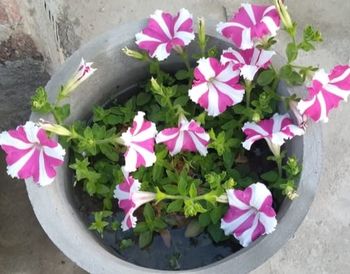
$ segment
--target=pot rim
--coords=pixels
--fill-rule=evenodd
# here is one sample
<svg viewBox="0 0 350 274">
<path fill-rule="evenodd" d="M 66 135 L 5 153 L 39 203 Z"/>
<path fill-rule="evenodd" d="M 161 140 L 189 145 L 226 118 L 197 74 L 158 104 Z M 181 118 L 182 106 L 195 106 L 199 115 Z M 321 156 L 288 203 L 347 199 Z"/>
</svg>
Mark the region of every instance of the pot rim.
<svg viewBox="0 0 350 274">
<path fill-rule="evenodd" d="M 25 180 L 29 198 L 37 218 L 46 233 L 55 245 L 68 257 L 83 269 L 91 273 L 140 273 L 149 273 L 180 272 L 153 269 L 135 265 L 119 258 L 112 254 L 96 240 L 92 234 L 83 223 L 73 206 L 67 202 L 66 194 L 58 184 L 66 179 L 63 170 L 69 167 L 65 166 L 58 170 L 56 181 L 51 185 L 44 188 L 39 188 L 29 179 Z M 302 158 L 303 168 L 298 187 L 299 197 L 292 201 L 284 201 L 277 215 L 278 224 L 275 232 L 260 238 L 247 247 L 217 262 L 198 268 L 179 271 L 190 273 L 206 273 L 213 272 L 232 273 L 232 268 L 237 273 L 246 273 L 256 268 L 268 259 L 282 247 L 294 234 L 305 217 L 314 198 L 320 176 L 323 155 L 322 146 L 322 133 L 320 124 L 313 124 L 307 130 L 307 134 L 302 137 Z M 75 66 L 79 63 L 82 56 L 90 60 L 105 48 L 99 45 L 107 47 L 112 40 L 120 44 L 124 43 L 125 39 L 130 39 L 146 25 L 146 19 L 134 23 L 121 25 L 103 34 L 86 44 L 69 57 L 56 73 L 52 77 L 46 86 L 49 93 L 49 98 L 53 99 L 55 87 L 59 86 L 63 79 L 67 79 L 74 71 Z M 215 30 L 215 25 L 214 21 L 206 20 L 207 34 L 215 38 L 223 39 Z M 37 120 L 37 114 L 31 113 L 30 120 Z M 124 39 L 116 39 L 120 37 Z"/>
</svg>

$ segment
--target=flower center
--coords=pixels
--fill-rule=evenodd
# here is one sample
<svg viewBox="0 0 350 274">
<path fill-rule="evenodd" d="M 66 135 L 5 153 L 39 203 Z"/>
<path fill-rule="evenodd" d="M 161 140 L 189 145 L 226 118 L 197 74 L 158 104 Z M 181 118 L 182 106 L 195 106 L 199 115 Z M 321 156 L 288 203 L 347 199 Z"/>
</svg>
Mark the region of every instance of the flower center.
<svg viewBox="0 0 350 274">
<path fill-rule="evenodd" d="M 36 142 L 34 144 L 33 142 L 33 147 L 38 150 L 41 150 L 42 147 L 40 143 Z"/>
<path fill-rule="evenodd" d="M 260 213 L 258 209 L 256 207 L 252 206 L 251 207 L 251 208 L 254 212 L 255 216 L 256 215 Z"/>
</svg>

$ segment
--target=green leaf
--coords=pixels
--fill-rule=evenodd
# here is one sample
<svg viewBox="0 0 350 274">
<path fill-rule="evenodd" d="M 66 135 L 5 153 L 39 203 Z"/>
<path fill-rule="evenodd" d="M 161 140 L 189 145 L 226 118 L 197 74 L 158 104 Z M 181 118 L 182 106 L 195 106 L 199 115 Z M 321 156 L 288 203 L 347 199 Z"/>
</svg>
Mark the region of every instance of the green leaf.
<svg viewBox="0 0 350 274">
<path fill-rule="evenodd" d="M 220 206 L 216 206 L 218 207 L 214 207 L 213 210 L 210 211 L 210 217 L 213 224 L 217 224 L 220 219 L 221 219 L 223 214 L 222 209 Z"/>
<path fill-rule="evenodd" d="M 103 122 L 108 125 L 115 125 L 122 124 L 124 122 L 124 118 L 121 116 L 120 116 L 113 114 L 108 114 L 110 115 L 106 115 L 103 119 Z"/>
<path fill-rule="evenodd" d="M 315 50 L 315 48 L 310 42 L 304 41 L 302 42 L 297 46 L 301 49 L 307 52 L 313 50 Z"/>
<path fill-rule="evenodd" d="M 102 184 L 98 184 L 96 187 L 96 193 L 102 195 L 104 195 L 110 192 L 110 190 L 107 186 Z"/>
<path fill-rule="evenodd" d="M 104 154 L 109 160 L 117 162 L 119 159 L 119 154 L 118 154 L 113 146 L 109 144 L 99 144 L 99 148 L 100 148 L 102 154 Z"/>
<path fill-rule="evenodd" d="M 180 200 L 175 200 L 170 203 L 167 207 L 167 213 L 179 212 L 182 211 L 183 205 L 183 200 L 179 199 Z"/>
<path fill-rule="evenodd" d="M 139 93 L 136 98 L 136 103 L 138 106 L 142 106 L 147 104 L 152 98 L 151 94 L 143 92 L 141 93 Z"/>
<path fill-rule="evenodd" d="M 31 101 L 32 111 L 38 112 L 43 114 L 51 112 L 52 107 L 48 100 L 47 93 L 44 87 L 38 87 L 35 92 L 35 94 L 31 97 Z"/>
<path fill-rule="evenodd" d="M 184 95 L 182 96 L 181 96 L 175 99 L 173 105 L 174 103 L 174 107 L 176 105 L 185 106 L 189 100 L 189 96 L 188 95 Z"/>
<path fill-rule="evenodd" d="M 191 76 L 187 70 L 178 70 L 175 75 L 175 78 L 178 80 L 184 80 L 190 78 Z"/>
<path fill-rule="evenodd" d="M 226 169 L 230 169 L 232 166 L 234 162 L 234 158 L 235 154 L 230 150 L 226 150 L 223 155 L 224 164 Z"/>
<path fill-rule="evenodd" d="M 174 185 L 170 184 L 166 184 L 168 185 L 164 185 L 162 186 L 164 190 L 167 193 L 165 194 L 176 195 L 180 192 L 178 192 L 178 187 Z"/>
<path fill-rule="evenodd" d="M 211 221 L 211 218 L 209 212 L 204 213 L 200 214 L 198 218 L 199 224 L 203 227 L 205 227 L 209 225 Z"/>
<path fill-rule="evenodd" d="M 272 170 L 273 171 L 269 171 L 264 173 L 260 175 L 261 178 L 267 182 L 272 183 L 276 182 L 279 177 L 278 173 L 276 171 Z"/>
<path fill-rule="evenodd" d="M 225 133 L 224 131 L 220 132 L 217 136 L 213 130 L 212 129 L 209 133 L 211 141 L 211 143 L 207 146 L 210 148 L 212 148 L 216 150 L 218 155 L 221 156 L 222 156 L 225 151 L 226 147 L 226 142 Z"/>
<path fill-rule="evenodd" d="M 96 183 L 93 181 L 91 181 L 89 180 L 86 185 L 86 189 L 89 195 L 91 196 L 96 193 Z"/>
<path fill-rule="evenodd" d="M 276 76 L 274 70 L 270 69 L 269 70 L 265 70 L 260 73 L 257 79 L 257 83 L 261 86 L 265 86 L 270 84 L 275 78 Z"/>
<path fill-rule="evenodd" d="M 304 80 L 300 74 L 295 71 L 293 71 L 293 72 L 288 80 L 291 85 L 302 85 L 304 82 Z"/>
<path fill-rule="evenodd" d="M 122 239 L 120 243 L 119 248 L 122 250 L 126 249 L 132 246 L 133 246 L 134 243 L 132 239 Z"/>
<path fill-rule="evenodd" d="M 103 120 L 104 118 L 108 113 L 108 111 L 106 111 L 103 107 L 97 106 L 93 108 L 93 121 L 96 122 Z"/>
<path fill-rule="evenodd" d="M 152 207 L 149 203 L 147 203 L 144 208 L 143 213 L 144 216 L 147 224 L 153 223 L 151 222 L 153 221 L 155 217 L 155 213 Z"/>
<path fill-rule="evenodd" d="M 91 230 L 95 230 L 102 236 L 104 229 L 108 224 L 108 222 L 104 221 L 96 221 L 92 223 L 89 228 Z"/>
<path fill-rule="evenodd" d="M 224 171 L 220 173 L 211 172 L 205 175 L 205 178 L 208 183 L 210 186 L 210 188 L 214 190 L 220 187 L 221 186 L 221 182 L 225 179 L 226 176 L 226 172 Z"/>
<path fill-rule="evenodd" d="M 196 197 L 197 195 L 197 189 L 195 184 L 193 182 L 190 186 L 189 192 L 189 196 L 192 198 Z"/>
<path fill-rule="evenodd" d="M 111 210 L 113 206 L 112 203 L 112 199 L 108 197 L 105 197 L 103 200 L 103 205 L 104 209 L 106 209 Z"/>
<path fill-rule="evenodd" d="M 289 156 L 285 167 L 284 168 L 286 171 L 289 177 L 295 177 L 299 175 L 301 171 L 301 166 L 298 161 L 296 157 L 294 156 L 290 157 Z"/>
<path fill-rule="evenodd" d="M 324 41 L 323 40 L 322 36 L 320 32 L 313 29 L 313 27 L 309 25 L 304 29 L 303 36 L 304 41 L 320 42 Z"/>
<path fill-rule="evenodd" d="M 286 50 L 287 60 L 288 58 L 288 63 L 290 63 L 297 59 L 298 53 L 298 48 L 296 44 L 294 43 L 289 43 L 287 46 Z"/>
<path fill-rule="evenodd" d="M 218 226 L 220 225 L 210 224 L 207 229 L 209 233 L 213 240 L 217 243 L 225 239 L 225 236 L 223 230 Z"/>
<path fill-rule="evenodd" d="M 154 229 L 155 231 L 159 231 L 166 228 L 167 226 L 167 224 L 160 218 L 156 218 L 153 222 Z"/>
<path fill-rule="evenodd" d="M 295 71 L 293 71 L 292 67 L 289 65 L 284 65 L 280 70 L 280 77 L 285 80 L 290 85 L 299 85 L 303 83 L 304 81 L 301 75 L 300 75 Z"/>
<path fill-rule="evenodd" d="M 160 181 L 158 180 L 163 177 L 164 172 L 164 168 L 163 166 L 156 163 L 153 167 L 152 170 L 152 177 L 154 182 Z"/>
<path fill-rule="evenodd" d="M 83 179 L 88 177 L 88 169 L 89 163 L 88 158 L 84 158 L 83 160 L 75 159 L 75 163 L 68 166 L 71 168 L 75 170 L 76 174 L 76 179 L 79 181 Z"/>
<path fill-rule="evenodd" d="M 66 104 L 62 106 L 56 106 L 54 110 L 55 115 L 59 120 L 59 121 L 63 122 L 70 114 L 70 105 L 68 104 Z"/>
<path fill-rule="evenodd" d="M 146 231 L 149 230 L 148 225 L 144 222 L 138 222 L 136 226 L 133 230 L 135 233 L 141 233 Z"/>
<path fill-rule="evenodd" d="M 183 201 L 185 205 L 184 208 L 184 213 L 186 218 L 195 216 L 199 213 L 203 213 L 206 212 L 206 208 L 205 210 L 202 205 L 198 202 L 196 202 L 191 199 Z"/>
<path fill-rule="evenodd" d="M 187 179 L 185 174 L 181 174 L 181 176 L 179 178 L 178 186 L 178 190 L 181 195 L 186 196 L 187 194 Z"/>
<path fill-rule="evenodd" d="M 144 248 L 150 244 L 151 244 L 153 237 L 153 232 L 151 231 L 145 231 L 141 233 L 139 237 L 139 246 L 141 249 Z"/>
<path fill-rule="evenodd" d="M 103 218 L 108 217 L 113 213 L 110 211 L 100 211 L 98 212 L 94 212 L 94 222 L 92 222 L 89 228 L 91 230 L 96 230 L 101 236 L 102 238 L 104 229 L 109 223 L 103 220 Z"/>
<path fill-rule="evenodd" d="M 120 229 L 121 223 L 117 221 L 113 221 L 111 224 L 111 229 L 114 231 L 118 231 L 116 230 Z"/>
</svg>

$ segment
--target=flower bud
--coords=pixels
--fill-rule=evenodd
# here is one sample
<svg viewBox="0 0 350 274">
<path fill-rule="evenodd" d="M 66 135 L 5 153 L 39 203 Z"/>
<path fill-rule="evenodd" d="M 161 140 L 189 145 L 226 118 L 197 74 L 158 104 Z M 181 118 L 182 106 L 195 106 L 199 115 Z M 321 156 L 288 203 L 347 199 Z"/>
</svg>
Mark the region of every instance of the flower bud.
<svg viewBox="0 0 350 274">
<path fill-rule="evenodd" d="M 294 36 L 295 34 L 295 27 L 291 18 L 287 10 L 287 8 L 284 4 L 282 0 L 274 0 L 275 5 L 281 19 L 285 28 L 288 32 Z"/>
<path fill-rule="evenodd" d="M 204 49 L 206 44 L 206 36 L 205 25 L 205 21 L 203 17 L 199 17 L 198 20 L 198 39 L 200 47 Z"/>
<path fill-rule="evenodd" d="M 161 95 L 165 94 L 164 93 L 162 88 L 159 84 L 156 79 L 152 77 L 151 80 L 151 88 L 154 93 Z"/>
<path fill-rule="evenodd" d="M 93 74 L 97 69 L 91 67 L 93 66 L 90 66 L 94 63 L 90 62 L 85 62 L 83 58 L 82 58 L 81 62 L 75 73 L 67 83 L 67 84 L 63 86 L 59 94 L 59 95 L 58 99 L 62 99 L 66 97 L 73 91 L 83 82 Z"/>
<path fill-rule="evenodd" d="M 284 191 L 284 193 L 290 200 L 294 200 L 295 199 L 299 196 L 296 192 L 293 187 L 289 186 L 287 186 Z"/>
<path fill-rule="evenodd" d="M 46 131 L 54 133 L 60 136 L 71 136 L 72 134 L 69 130 L 64 127 L 60 125 L 51 123 L 47 121 L 41 120 L 40 119 L 39 123 L 38 123 L 40 127 Z"/>
<path fill-rule="evenodd" d="M 258 122 L 261 120 L 259 113 L 255 112 L 254 113 L 252 117 L 252 120 L 257 123 Z"/>
<path fill-rule="evenodd" d="M 230 178 L 223 184 L 223 188 L 227 190 L 227 189 L 231 189 L 234 188 L 235 185 L 237 185 L 237 182 L 232 178 Z"/>
<path fill-rule="evenodd" d="M 138 60 L 143 61 L 148 59 L 147 55 L 144 54 L 138 51 L 132 50 L 127 47 L 124 47 L 122 50 L 126 55 L 133 58 Z"/>
</svg>

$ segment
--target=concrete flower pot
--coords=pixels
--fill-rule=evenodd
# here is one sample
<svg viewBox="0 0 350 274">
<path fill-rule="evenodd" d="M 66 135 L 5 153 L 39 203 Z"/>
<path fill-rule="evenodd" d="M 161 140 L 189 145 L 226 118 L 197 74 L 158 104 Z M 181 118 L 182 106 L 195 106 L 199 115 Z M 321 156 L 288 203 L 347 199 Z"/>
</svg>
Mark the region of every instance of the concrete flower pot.
<svg viewBox="0 0 350 274">
<path fill-rule="evenodd" d="M 98 68 L 97 72 L 76 90 L 70 98 L 71 112 L 68 122 L 80 119 L 87 119 L 91 114 L 92 106 L 105 103 L 109 98 L 119 95 L 124 88 L 147 78 L 147 66 L 124 55 L 121 50 L 125 46 L 134 48 L 134 34 L 140 31 L 147 21 L 143 21 L 119 27 L 95 39 L 74 53 L 53 76 L 46 86 L 50 99 L 54 99 L 61 84 L 67 81 L 83 57 L 87 60 L 94 62 L 94 67 Z M 164 271 L 145 268 L 131 264 L 113 255 L 104 248 L 87 228 L 80 218 L 72 200 L 71 172 L 67 166 L 67 160 L 65 165 L 59 169 L 56 181 L 48 187 L 40 188 L 33 184 L 30 180 L 26 180 L 27 191 L 36 215 L 44 230 L 61 251 L 81 267 L 91 273 L 163 273 Z M 296 138 L 290 143 L 288 149 L 302 161 L 303 169 L 298 187 L 299 198 L 293 201 L 285 200 L 280 209 L 277 216 L 279 223 L 275 232 L 259 239 L 249 246 L 213 264 L 183 272 L 200 273 L 233 273 L 246 273 L 254 269 L 267 260 L 287 242 L 294 234 L 307 213 L 313 200 L 320 175 L 322 154 L 321 145 L 321 133 L 320 126 L 314 124 L 309 127 L 305 136 Z M 207 22 L 207 33 L 215 39 L 211 39 L 212 43 L 217 45 L 221 49 L 227 48 L 228 44 L 216 33 L 214 23 Z M 165 64 L 171 69 L 181 61 L 173 54 Z M 289 92 L 285 85 L 280 84 L 280 92 Z M 31 120 L 38 120 L 37 114 L 32 114 Z M 195 47 L 193 42 L 190 51 Z"/>
</svg>

